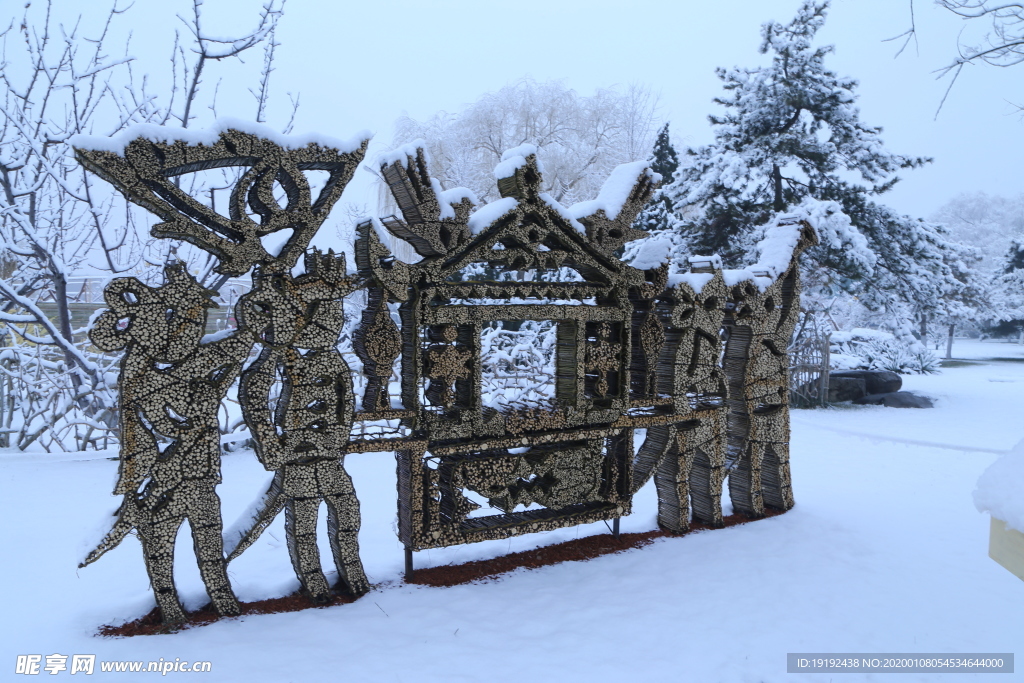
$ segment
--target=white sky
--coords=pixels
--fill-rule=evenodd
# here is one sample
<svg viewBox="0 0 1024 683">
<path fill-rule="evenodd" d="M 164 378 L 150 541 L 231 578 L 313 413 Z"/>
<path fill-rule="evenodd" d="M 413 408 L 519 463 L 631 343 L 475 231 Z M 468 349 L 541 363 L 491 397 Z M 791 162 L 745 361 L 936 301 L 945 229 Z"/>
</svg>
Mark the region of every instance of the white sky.
<svg viewBox="0 0 1024 683">
<path fill-rule="evenodd" d="M 767 62 L 757 51 L 761 23 L 769 19 L 789 22 L 800 0 L 732 0 L 728 3 L 687 0 L 520 0 L 510 3 L 459 0 L 338 2 L 331 0 L 289 0 L 278 34 L 280 42 L 268 123 L 283 128 L 289 109 L 285 91 L 302 94 L 296 132 L 313 131 L 344 138 L 365 127 L 376 133 L 377 145 L 390 143 L 395 119 L 405 113 L 421 120 L 440 110 L 453 110 L 526 75 L 540 81 L 557 78 L 584 95 L 598 88 L 641 81 L 661 96 L 660 118 L 669 121 L 678 146 L 711 141 L 707 115 L 719 108 L 710 101 L 722 93 L 715 66 L 754 66 Z M 962 21 L 926 0 L 917 0 L 918 51 L 912 43 L 900 58 L 894 59 L 898 44 L 881 42 L 907 28 L 911 16 L 907 0 L 836 0 L 818 43 L 836 45 L 836 52 L 826 63 L 837 73 L 858 78 L 863 121 L 884 128 L 883 138 L 892 152 L 935 157 L 931 166 L 902 174 L 903 181 L 883 200 L 901 212 L 926 217 L 955 194 L 980 190 L 1009 196 L 1022 191 L 1015 172 L 1022 149 L 1022 118 L 1010 101 L 1024 104 L 1024 91 L 1019 86 L 1024 66 L 1007 69 L 979 66 L 966 68 L 936 121 L 934 115 L 948 81 L 936 81 L 933 71 L 953 58 Z M 134 35 L 131 51 L 156 81 L 166 81 L 174 27 L 183 28 L 173 14 L 192 11 L 188 1 L 138 0 L 132 11 Z M 203 82 L 208 95 L 218 78 L 223 78 L 218 103 L 219 115 L 254 118 L 254 101 L 239 85 L 252 85 L 255 79 L 239 77 L 241 66 L 214 65 Z M 259 3 L 251 0 L 206 0 L 205 17 L 212 33 L 232 36 L 253 27 Z M 365 172 L 350 188 L 345 201 L 372 203 Z M 60 17 L 79 12 L 85 3 L 58 0 Z M 984 32 L 984 25 L 966 24 L 965 41 Z M 245 68 L 252 74 L 263 55 L 252 52 Z M 22 3 L 0 0 L 20 19 Z"/>
</svg>

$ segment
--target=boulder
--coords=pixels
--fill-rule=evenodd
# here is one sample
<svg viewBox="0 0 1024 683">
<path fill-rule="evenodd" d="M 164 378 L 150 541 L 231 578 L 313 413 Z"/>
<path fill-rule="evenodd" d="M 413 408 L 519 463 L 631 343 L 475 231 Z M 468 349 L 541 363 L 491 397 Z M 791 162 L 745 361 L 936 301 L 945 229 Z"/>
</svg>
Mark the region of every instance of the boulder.
<svg viewBox="0 0 1024 683">
<path fill-rule="evenodd" d="M 887 407 L 904 408 L 931 408 L 934 404 L 932 399 L 904 391 L 869 394 L 853 401 L 856 404 L 862 404 L 883 405 Z"/>
<path fill-rule="evenodd" d="M 864 378 L 844 376 L 837 376 L 837 373 L 831 373 L 829 377 L 828 402 L 831 403 L 855 400 L 861 398 L 867 394 L 866 385 Z"/>
<path fill-rule="evenodd" d="M 864 380 L 865 384 L 866 394 L 882 394 L 898 392 L 902 389 L 902 380 L 899 374 L 890 371 L 872 370 L 849 370 L 832 372 L 829 378 L 830 384 L 838 378 L 859 378 Z"/>
</svg>

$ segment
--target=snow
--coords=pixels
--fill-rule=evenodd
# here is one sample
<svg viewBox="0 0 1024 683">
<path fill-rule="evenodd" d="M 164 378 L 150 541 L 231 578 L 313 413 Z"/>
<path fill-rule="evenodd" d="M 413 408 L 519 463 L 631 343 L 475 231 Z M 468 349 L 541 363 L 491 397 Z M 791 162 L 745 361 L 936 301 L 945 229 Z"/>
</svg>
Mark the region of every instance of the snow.
<svg viewBox="0 0 1024 683">
<path fill-rule="evenodd" d="M 513 197 L 505 197 L 480 207 L 469 216 L 467 225 L 472 235 L 480 234 L 498 220 L 517 210 L 519 205 L 517 200 Z"/>
<path fill-rule="evenodd" d="M 714 278 L 714 275 L 710 273 L 679 273 L 677 274 L 669 274 L 668 279 L 668 286 L 675 287 L 684 283 L 688 285 L 694 292 L 700 292 L 706 284 Z"/>
<path fill-rule="evenodd" d="M 758 262 L 750 270 L 768 273 L 773 280 L 788 270 L 792 261 L 793 253 L 799 241 L 803 226 L 804 216 L 797 214 L 777 214 L 774 218 L 772 224 L 766 228 L 764 238 L 757 243 Z"/>
<path fill-rule="evenodd" d="M 441 184 L 436 178 L 430 177 L 429 180 L 432 190 L 439 201 L 439 217 L 441 220 L 448 219 L 454 219 L 456 216 L 454 209 L 451 205 L 440 201 L 443 190 Z"/>
<path fill-rule="evenodd" d="M 420 138 L 408 143 L 400 146 L 390 151 L 382 153 L 377 157 L 376 166 L 382 168 L 397 163 L 406 168 L 410 158 L 415 159 L 419 150 L 423 148 L 429 167 L 429 156 L 426 151 L 427 145 L 424 139 Z"/>
<path fill-rule="evenodd" d="M 722 271 L 723 277 L 727 286 L 732 287 L 745 281 L 752 280 L 759 290 L 763 292 L 774 283 L 775 277 L 767 277 L 762 274 L 764 272 L 755 266 L 742 269 L 727 269 Z"/>
<path fill-rule="evenodd" d="M 832 371 L 848 370 L 861 368 L 865 360 L 860 356 L 851 354 L 830 352 L 829 357 L 830 367 Z"/>
<path fill-rule="evenodd" d="M 830 336 L 830 341 L 837 343 L 847 343 L 853 341 L 886 341 L 895 339 L 894 335 L 888 332 L 867 328 L 855 328 L 851 330 L 840 330 L 832 332 Z"/>
<path fill-rule="evenodd" d="M 454 220 L 456 217 L 454 206 L 467 199 L 471 204 L 476 205 L 478 200 L 474 192 L 465 187 L 457 187 L 447 191 L 443 190 L 439 181 L 431 177 L 430 182 L 440 207 L 439 218 L 443 220 L 447 219 Z"/>
<path fill-rule="evenodd" d="M 990 466 L 979 479 L 974 494 L 975 505 L 979 511 L 988 512 L 994 517 L 1003 521 L 1010 528 L 1024 532 L 1024 440 L 1021 440 L 1013 449 Z"/>
<path fill-rule="evenodd" d="M 593 215 L 602 209 L 608 219 L 615 220 L 628 200 L 640 177 L 644 176 L 656 183 L 660 182 L 661 176 L 653 171 L 647 161 L 636 161 L 617 166 L 611 173 L 603 185 L 596 199 L 582 202 L 572 205 L 568 210 L 571 215 L 578 219 Z"/>
<path fill-rule="evenodd" d="M 97 520 L 110 520 L 114 454 L 0 454 L 3 526 L 0 577 L 6 586 L 1 660 L 12 666 L 17 654 L 96 654 L 98 660 L 211 660 L 207 681 L 313 681 L 341 677 L 354 681 L 477 681 L 484 677 L 521 681 L 689 680 L 722 683 L 793 683 L 786 671 L 786 652 L 1019 652 L 1024 633 L 1019 613 L 1024 584 L 987 557 L 988 518 L 975 510 L 970 496 L 979 474 L 1024 436 L 1020 415 L 1024 373 L 1024 346 L 957 341 L 953 351 L 959 358 L 1017 358 L 1016 362 L 990 360 L 904 380 L 907 388 L 939 399 L 934 410 L 903 410 L 872 406 L 793 411 L 792 462 L 796 507 L 785 515 L 731 528 L 661 540 L 645 548 L 593 560 L 515 572 L 488 583 L 441 589 L 401 584 L 403 553 L 395 534 L 395 461 L 390 454 L 352 454 L 345 459 L 362 503 L 361 553 L 375 590 L 352 605 L 232 619 L 170 635 L 115 639 L 93 637 L 97 625 L 140 616 L 154 605 L 135 536 L 86 569 L 76 570 L 83 538 L 91 541 Z M 296 589 L 280 517 L 229 570 L 235 589 L 244 601 L 281 595 Z M 416 565 L 426 567 L 491 557 L 608 530 L 599 524 L 415 554 Z M 236 520 L 265 489 L 267 474 L 249 451 L 224 456 L 221 494 L 225 521 Z M 179 535 L 177 580 L 190 607 L 205 602 L 187 530 Z M 650 486 L 637 496 L 633 514 L 621 521 L 624 533 L 656 528 L 656 499 Z M 989 676 L 904 674 L 899 681 L 989 681 Z M 884 676 L 805 674 L 799 682 L 890 680 Z M 320 555 L 329 566 L 330 550 L 324 543 Z"/>
<path fill-rule="evenodd" d="M 284 135 L 270 127 L 243 119 L 219 118 L 210 129 L 194 130 L 150 124 L 133 124 L 113 137 L 76 135 L 69 139 L 69 143 L 74 147 L 86 150 L 111 152 L 123 156 L 126 146 L 135 139 L 142 137 L 156 143 L 171 144 L 177 141 L 183 141 L 190 146 L 216 144 L 221 133 L 231 129 L 268 139 L 282 148 L 292 150 L 301 149 L 313 144 L 342 153 L 353 153 L 373 136 L 369 131 L 363 130 L 346 140 L 315 133 L 296 135 Z"/>
<path fill-rule="evenodd" d="M 446 217 L 444 213 L 446 209 L 451 212 L 451 218 L 455 217 L 454 211 L 452 207 L 461 203 L 466 200 L 475 206 L 479 204 L 479 200 L 476 194 L 470 189 L 463 187 L 456 187 L 451 189 L 437 192 L 437 195 L 442 208 L 442 218 Z"/>
<path fill-rule="evenodd" d="M 538 154 L 536 145 L 529 143 L 525 143 L 518 146 L 504 151 L 501 156 L 501 161 L 504 161 L 517 158 L 523 158 Z"/>
<path fill-rule="evenodd" d="M 501 162 L 494 168 L 494 177 L 499 180 L 505 178 L 512 177 L 518 169 L 526 165 L 526 159 L 531 156 L 534 156 L 537 169 L 539 173 L 543 174 L 545 168 L 537 156 L 537 148 L 535 144 L 525 143 L 514 148 L 504 151 L 501 157 Z"/>
<path fill-rule="evenodd" d="M 208 344 L 220 341 L 229 337 L 236 333 L 238 331 L 233 328 L 226 328 L 210 333 L 206 334 L 202 337 L 201 342 L 203 344 Z"/>
<path fill-rule="evenodd" d="M 547 193 L 539 193 L 538 197 L 543 201 L 551 208 L 558 213 L 561 218 L 565 220 L 579 233 L 585 235 L 587 230 L 584 225 L 578 221 L 572 213 L 564 206 Z"/>
<path fill-rule="evenodd" d="M 692 268 L 696 264 L 710 263 L 713 268 L 721 269 L 722 265 L 722 258 L 717 254 L 713 254 L 711 255 L 696 255 L 687 257 L 687 260 Z"/>
<path fill-rule="evenodd" d="M 515 172 L 526 165 L 526 159 L 522 156 L 514 156 L 503 161 L 495 166 L 494 173 L 495 178 L 499 180 L 514 176 Z"/>
<path fill-rule="evenodd" d="M 640 244 L 630 263 L 632 267 L 642 270 L 654 269 L 671 261 L 674 245 L 668 237 L 658 236 L 640 240 Z"/>
</svg>

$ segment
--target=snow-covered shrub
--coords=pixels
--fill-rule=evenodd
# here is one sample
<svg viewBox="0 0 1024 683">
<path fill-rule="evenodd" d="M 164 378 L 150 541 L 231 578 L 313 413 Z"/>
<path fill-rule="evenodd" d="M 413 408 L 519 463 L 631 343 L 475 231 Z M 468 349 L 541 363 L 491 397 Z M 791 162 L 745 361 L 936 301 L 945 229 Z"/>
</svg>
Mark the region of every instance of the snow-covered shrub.
<svg viewBox="0 0 1024 683">
<path fill-rule="evenodd" d="M 886 340 L 876 340 L 868 343 L 863 350 L 864 357 L 870 369 L 880 369 L 902 374 L 929 374 L 937 371 L 938 360 L 931 351 L 917 344 L 908 346 L 893 338 Z"/>
<path fill-rule="evenodd" d="M 902 374 L 930 374 L 938 371 L 938 359 L 933 353 L 917 341 L 900 339 L 891 333 L 865 328 L 856 328 L 849 331 L 834 331 L 831 336 L 831 366 L 832 370 L 853 369 L 863 369 L 884 370 Z"/>
<path fill-rule="evenodd" d="M 63 355 L 46 346 L 32 343 L 12 334 L 0 332 L 0 448 L 14 447 L 23 450 L 34 444 L 48 451 L 103 449 L 115 443 L 117 438 L 116 393 L 118 358 L 111 355 L 98 353 L 82 340 L 73 347 L 85 359 L 94 365 L 99 380 L 95 386 L 83 384 L 76 387 L 67 379 L 69 375 L 68 365 Z"/>
</svg>

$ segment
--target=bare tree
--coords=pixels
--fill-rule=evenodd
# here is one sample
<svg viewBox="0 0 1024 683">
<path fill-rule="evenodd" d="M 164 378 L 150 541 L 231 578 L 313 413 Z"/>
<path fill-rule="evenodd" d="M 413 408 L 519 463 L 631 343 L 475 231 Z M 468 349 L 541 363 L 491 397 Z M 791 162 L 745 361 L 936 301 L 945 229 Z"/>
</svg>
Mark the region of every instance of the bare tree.
<svg viewBox="0 0 1024 683">
<path fill-rule="evenodd" d="M 1024 5 L 998 0 L 937 0 L 937 4 L 965 19 L 988 19 L 991 23 L 991 32 L 985 35 L 983 45 L 960 45 L 960 56 L 943 70 L 959 69 L 965 64 L 971 62 L 982 62 L 997 66 L 1011 66 L 1024 62 Z"/>
<path fill-rule="evenodd" d="M 1012 242 L 1024 240 L 1024 194 L 1009 198 L 980 192 L 960 194 L 950 199 L 933 214 L 932 220 L 945 226 L 951 238 L 979 250 L 982 260 L 978 267 L 990 278 L 1003 270 L 1006 256 Z"/>
<path fill-rule="evenodd" d="M 568 204 L 595 196 L 612 169 L 623 163 L 645 159 L 650 155 L 656 130 L 658 97 L 642 85 L 632 84 L 622 92 L 615 89 L 601 89 L 591 96 L 582 96 L 557 81 L 540 83 L 524 78 L 495 92 L 485 94 L 458 113 L 440 112 L 426 121 L 418 121 L 405 117 L 396 122 L 395 147 L 422 137 L 432 160 L 431 168 L 444 188 L 467 187 L 483 202 L 498 198 L 493 172 L 504 151 L 526 143 L 535 145 L 543 165 L 546 189 L 557 201 Z"/>
<path fill-rule="evenodd" d="M 182 89 L 185 99 L 182 113 L 176 116 L 173 112 L 173 102 L 168 109 L 168 113 L 178 119 L 186 129 L 194 116 L 192 106 L 196 102 L 204 70 L 208 62 L 236 58 L 246 51 L 262 43 L 267 42 L 267 57 L 261 79 L 257 117 L 262 122 L 274 49 L 277 45 L 274 39 L 274 31 L 283 11 L 283 0 L 280 5 L 274 0 L 270 0 L 263 5 L 256 28 L 240 37 L 213 37 L 204 30 L 202 12 L 203 0 L 192 0 L 192 18 L 178 17 L 185 25 L 192 36 L 192 45 L 188 50 L 176 40 L 176 48 L 173 60 L 175 67 L 179 61 L 184 68 Z M 187 52 L 195 55 L 190 65 Z"/>
<path fill-rule="evenodd" d="M 194 119 L 205 63 L 235 57 L 271 38 L 282 10 L 275 0 L 263 5 L 257 28 L 237 39 L 209 37 L 202 27 L 202 0 L 192 0 L 193 18 L 184 20 L 192 36 L 191 62 L 185 44 L 176 41 L 172 62 L 177 76 L 167 98 L 148 92 L 146 78 L 136 76 L 125 44 L 122 56 L 110 55 L 111 28 L 131 7 L 115 1 L 96 35 L 87 35 L 80 20 L 70 27 L 54 19 L 52 5 L 26 6 L 23 16 L 0 33 L 0 324 L 0 445 L 25 448 L 36 442 L 48 449 L 94 447 L 116 433 L 116 406 L 111 359 L 91 352 L 83 335 L 88 322 L 85 281 L 99 281 L 159 259 L 135 211 L 105 187 L 97 187 L 69 153 L 68 140 L 75 134 L 113 135 L 134 123 L 188 123 Z M 260 116 L 264 112 L 273 52 L 266 59 L 258 99 Z"/>
<path fill-rule="evenodd" d="M 936 112 L 937 116 L 964 66 L 975 63 L 981 63 L 1003 67 L 1013 66 L 1024 62 L 1024 4 L 1002 0 L 934 0 L 935 4 L 967 20 L 988 20 L 990 28 L 977 43 L 968 43 L 958 40 L 958 56 L 934 72 L 940 78 L 949 76 L 950 80 Z M 904 40 L 896 56 L 902 53 L 911 40 L 918 39 L 914 11 L 914 0 L 909 0 L 910 28 L 889 40 Z"/>
</svg>

